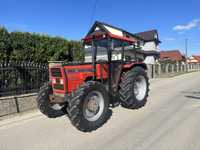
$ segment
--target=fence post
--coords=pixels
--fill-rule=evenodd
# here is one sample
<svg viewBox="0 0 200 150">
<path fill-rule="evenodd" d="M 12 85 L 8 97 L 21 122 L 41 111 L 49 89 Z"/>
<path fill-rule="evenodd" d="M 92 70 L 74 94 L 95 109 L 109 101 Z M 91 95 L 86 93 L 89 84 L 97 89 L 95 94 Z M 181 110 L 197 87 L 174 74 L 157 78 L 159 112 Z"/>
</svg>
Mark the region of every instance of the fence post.
<svg viewBox="0 0 200 150">
<path fill-rule="evenodd" d="M 174 74 L 174 64 L 172 64 L 171 67 L 172 71 L 171 69 L 172 74 Z"/>
<path fill-rule="evenodd" d="M 158 76 L 162 75 L 161 74 L 161 64 L 158 64 Z"/>
<path fill-rule="evenodd" d="M 186 64 L 186 72 L 188 72 L 188 64 L 186 62 L 185 66 Z"/>
<path fill-rule="evenodd" d="M 186 64 L 184 64 L 184 72 L 187 72 Z"/>
<path fill-rule="evenodd" d="M 14 96 L 16 106 L 17 112 L 18 114 L 20 112 L 19 107 L 18 101 L 16 96 L 15 98 Z"/>
<path fill-rule="evenodd" d="M 166 64 L 165 69 L 165 73 L 168 73 L 169 64 Z"/>
<path fill-rule="evenodd" d="M 152 78 L 155 78 L 156 74 L 156 65 L 154 63 L 152 66 L 153 71 L 152 69 L 152 75 L 153 73 Z"/>
<path fill-rule="evenodd" d="M 176 63 L 176 73 L 180 72 L 179 71 L 179 65 L 180 64 Z"/>
<path fill-rule="evenodd" d="M 185 65 L 181 64 L 181 72 L 184 72 L 184 66 Z"/>
</svg>

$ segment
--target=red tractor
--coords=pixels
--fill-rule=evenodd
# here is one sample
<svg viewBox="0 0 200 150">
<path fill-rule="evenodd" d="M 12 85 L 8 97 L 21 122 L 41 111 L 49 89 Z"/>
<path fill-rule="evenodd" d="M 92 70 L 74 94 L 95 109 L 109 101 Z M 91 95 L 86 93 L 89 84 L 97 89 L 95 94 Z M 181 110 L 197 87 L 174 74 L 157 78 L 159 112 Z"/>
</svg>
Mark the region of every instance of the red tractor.
<svg viewBox="0 0 200 150">
<path fill-rule="evenodd" d="M 139 59 L 129 59 L 131 58 L 130 54 L 125 53 L 129 50 L 136 41 L 130 38 L 116 35 L 99 31 L 87 36 L 83 39 L 83 43 L 86 50 L 92 53 L 92 62 L 75 63 L 55 62 L 50 62 L 49 67 L 50 82 L 45 84 L 40 91 L 37 99 L 38 107 L 42 113 L 49 117 L 56 117 L 66 113 L 74 126 L 79 130 L 86 132 L 93 131 L 101 126 L 110 118 L 111 114 L 110 108 L 121 105 L 126 108 L 133 109 L 138 109 L 146 104 L 149 88 L 149 84 L 147 74 L 147 66 Z M 97 57 L 100 55 L 105 57 Z M 134 49 L 130 50 L 134 52 Z"/>
</svg>

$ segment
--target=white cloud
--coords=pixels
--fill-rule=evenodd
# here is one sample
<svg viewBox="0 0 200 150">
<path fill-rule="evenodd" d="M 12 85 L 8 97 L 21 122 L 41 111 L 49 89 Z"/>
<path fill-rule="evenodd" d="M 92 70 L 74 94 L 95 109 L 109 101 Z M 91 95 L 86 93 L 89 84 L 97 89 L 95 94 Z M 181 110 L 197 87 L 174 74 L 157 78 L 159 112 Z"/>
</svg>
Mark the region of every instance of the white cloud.
<svg viewBox="0 0 200 150">
<path fill-rule="evenodd" d="M 176 39 L 169 37 L 171 38 L 164 38 L 164 41 L 174 41 Z"/>
<path fill-rule="evenodd" d="M 190 22 L 186 24 L 182 25 L 177 25 L 173 27 L 173 30 L 177 31 L 190 30 L 193 28 L 197 27 L 200 22 L 200 19 L 195 19 Z"/>
</svg>

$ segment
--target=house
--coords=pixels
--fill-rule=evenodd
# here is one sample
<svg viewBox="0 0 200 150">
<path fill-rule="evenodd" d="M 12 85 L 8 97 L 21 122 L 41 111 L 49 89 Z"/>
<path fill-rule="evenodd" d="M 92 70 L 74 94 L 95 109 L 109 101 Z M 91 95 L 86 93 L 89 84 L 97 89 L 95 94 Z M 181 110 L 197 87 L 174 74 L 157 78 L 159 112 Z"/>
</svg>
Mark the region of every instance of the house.
<svg viewBox="0 0 200 150">
<path fill-rule="evenodd" d="M 179 50 L 169 50 L 167 51 L 161 51 L 160 54 L 160 61 L 164 61 L 179 62 L 184 62 L 185 61 L 185 57 L 183 56 Z"/>
<path fill-rule="evenodd" d="M 143 38 L 144 43 L 141 47 L 142 50 L 147 51 L 157 51 L 158 49 L 158 47 L 161 42 L 159 39 L 158 33 L 157 30 L 153 29 L 155 30 L 143 31 L 145 32 L 135 33 L 134 35 L 141 38 L 142 40 Z M 153 56 L 149 56 L 143 61 L 147 64 L 155 64 L 155 57 Z"/>
<path fill-rule="evenodd" d="M 155 30 L 146 31 L 138 33 L 135 33 L 134 35 L 141 38 L 142 40 L 143 38 L 144 43 L 142 47 L 142 50 L 147 50 L 145 51 L 152 50 L 157 50 L 158 48 L 158 46 L 161 42 L 159 39 L 157 30 L 153 29 Z"/>
<path fill-rule="evenodd" d="M 147 31 L 134 34 L 129 32 L 125 30 L 102 22 L 96 21 L 89 31 L 86 36 L 93 34 L 95 32 L 100 31 L 113 34 L 119 36 L 129 38 L 137 42 L 134 43 L 136 44 L 131 47 L 130 46 L 126 49 L 130 49 L 131 48 L 135 50 L 140 50 L 147 51 L 148 55 L 145 60 L 146 62 L 144 63 L 155 63 L 155 56 L 150 52 L 154 51 L 157 51 L 157 48 L 160 42 L 158 36 L 158 34 L 156 30 Z M 85 56 L 85 61 L 88 62 L 92 60 L 91 52 L 89 47 L 88 46 L 88 51 L 86 51 Z M 106 51 L 102 51 L 100 55 L 99 53 L 97 56 L 97 60 L 100 59 L 107 57 L 106 56 Z M 114 57 L 115 59 L 119 59 L 121 57 L 119 53 L 118 55 L 117 52 Z M 87 47 L 86 48 L 87 50 Z M 151 59 L 148 59 L 149 58 Z M 149 61 L 146 61 L 147 60 Z"/>
<path fill-rule="evenodd" d="M 200 55 L 193 55 L 190 57 L 189 58 L 187 61 L 189 63 L 200 63 Z"/>
</svg>

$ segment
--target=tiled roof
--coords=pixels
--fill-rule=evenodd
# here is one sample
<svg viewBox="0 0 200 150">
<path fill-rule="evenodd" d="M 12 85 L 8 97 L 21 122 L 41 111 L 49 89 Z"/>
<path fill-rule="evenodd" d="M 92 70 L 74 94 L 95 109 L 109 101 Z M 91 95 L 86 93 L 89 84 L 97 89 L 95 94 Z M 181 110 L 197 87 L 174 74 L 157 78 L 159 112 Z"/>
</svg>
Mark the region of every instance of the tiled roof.
<svg viewBox="0 0 200 150">
<path fill-rule="evenodd" d="M 146 41 L 153 41 L 158 39 L 154 36 L 157 35 L 157 30 L 154 29 L 154 30 L 145 31 L 143 32 L 133 34 L 145 40 Z"/>
<path fill-rule="evenodd" d="M 92 31 L 93 33 L 93 31 L 98 24 L 99 26 L 104 28 L 106 30 L 104 27 L 105 26 L 107 26 L 120 31 L 134 37 L 139 39 L 142 40 L 143 40 L 143 39 L 125 30 L 114 26 L 103 22 L 97 21 L 93 24 L 93 25 L 91 29 L 89 31 L 87 35 L 91 33 Z"/>
<path fill-rule="evenodd" d="M 134 34 L 129 32 L 125 30 L 114 26 L 103 22 L 96 21 L 94 25 L 92 27 L 88 33 L 88 34 L 92 32 L 93 31 L 95 26 L 97 25 L 101 25 L 99 26 L 103 25 L 116 29 L 123 32 L 124 33 L 139 39 L 140 40 L 147 41 L 145 42 L 152 41 L 157 41 L 155 42 L 160 43 L 159 39 L 154 36 L 157 35 L 158 35 L 157 30 L 153 29 L 155 30 L 151 30 L 138 33 L 134 33 Z"/>
<path fill-rule="evenodd" d="M 168 51 L 161 51 L 160 54 L 160 59 L 169 59 L 173 61 L 180 61 L 184 58 L 183 57 L 179 50 L 172 50 Z"/>
<path fill-rule="evenodd" d="M 200 64 L 200 55 L 193 55 L 194 60 L 195 58 Z"/>
</svg>

